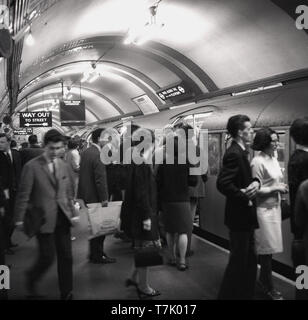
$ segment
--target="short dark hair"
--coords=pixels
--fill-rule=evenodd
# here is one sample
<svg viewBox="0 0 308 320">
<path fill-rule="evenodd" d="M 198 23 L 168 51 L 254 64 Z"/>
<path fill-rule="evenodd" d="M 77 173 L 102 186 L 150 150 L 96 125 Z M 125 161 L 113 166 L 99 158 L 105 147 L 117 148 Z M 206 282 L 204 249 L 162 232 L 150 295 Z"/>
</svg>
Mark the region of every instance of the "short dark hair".
<svg viewBox="0 0 308 320">
<path fill-rule="evenodd" d="M 17 147 L 17 142 L 15 140 L 11 140 L 10 144 L 10 148 L 13 148 Z"/>
<path fill-rule="evenodd" d="M 231 136 L 233 138 L 237 137 L 238 133 L 239 130 L 243 130 L 245 128 L 244 123 L 251 120 L 250 119 L 247 115 L 237 114 L 239 115 L 235 115 L 229 118 L 227 125 L 227 130 L 228 132 Z"/>
<path fill-rule="evenodd" d="M 96 129 L 93 131 L 91 136 L 92 140 L 93 143 L 97 144 L 100 136 L 103 130 L 104 132 L 105 128 L 99 128 L 97 129 Z"/>
<path fill-rule="evenodd" d="M 54 129 L 52 129 L 47 132 L 46 133 L 44 137 L 44 143 L 45 147 L 48 143 L 52 142 L 53 143 L 61 142 L 64 142 L 64 136 L 58 131 Z"/>
<path fill-rule="evenodd" d="M 79 145 L 79 141 L 78 141 L 74 139 L 70 139 L 68 142 L 68 149 L 72 150 L 73 149 L 77 149 Z"/>
<path fill-rule="evenodd" d="M 28 140 L 29 144 L 34 145 L 32 144 L 37 144 L 38 142 L 38 140 L 37 135 L 30 135 L 28 138 Z"/>
<path fill-rule="evenodd" d="M 272 141 L 271 135 L 274 134 L 275 134 L 278 136 L 277 132 L 270 128 L 266 127 L 265 128 L 261 128 L 261 129 L 257 131 L 252 145 L 252 149 L 258 151 L 263 151 L 269 147 Z"/>
<path fill-rule="evenodd" d="M 299 144 L 304 146 L 308 146 L 308 117 L 305 117 L 301 119 L 296 119 L 292 124 L 290 128 L 290 136 L 292 137 L 296 144 Z"/>
<path fill-rule="evenodd" d="M 0 133 L 0 138 L 6 137 L 4 138 L 6 138 L 8 142 L 12 140 L 11 139 L 6 133 Z"/>
</svg>

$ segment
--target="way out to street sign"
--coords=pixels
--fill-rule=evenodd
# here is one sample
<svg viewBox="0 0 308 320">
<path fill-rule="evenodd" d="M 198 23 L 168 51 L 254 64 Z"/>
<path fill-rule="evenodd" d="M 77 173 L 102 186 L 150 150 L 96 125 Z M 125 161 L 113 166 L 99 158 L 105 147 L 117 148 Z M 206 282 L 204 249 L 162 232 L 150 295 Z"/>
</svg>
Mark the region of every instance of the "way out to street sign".
<svg viewBox="0 0 308 320">
<path fill-rule="evenodd" d="M 52 112 L 48 111 L 49 112 L 43 111 L 39 111 L 35 112 L 21 112 L 20 115 L 20 128 L 39 127 L 52 127 Z"/>
</svg>

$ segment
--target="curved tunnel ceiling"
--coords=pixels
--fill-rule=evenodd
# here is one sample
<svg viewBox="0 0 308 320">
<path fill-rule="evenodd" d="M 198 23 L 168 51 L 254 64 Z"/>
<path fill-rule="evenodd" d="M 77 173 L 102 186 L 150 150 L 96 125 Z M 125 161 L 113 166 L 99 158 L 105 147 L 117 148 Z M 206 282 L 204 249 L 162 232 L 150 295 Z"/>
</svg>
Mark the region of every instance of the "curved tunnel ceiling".
<svg viewBox="0 0 308 320">
<path fill-rule="evenodd" d="M 192 88 L 197 96 L 217 90 L 290 72 L 308 68 L 308 34 L 295 28 L 295 20 L 270 0 L 239 0 L 233 1 L 193 0 L 163 0 L 159 5 L 157 16 L 165 25 L 153 40 L 141 46 L 123 44 L 126 33 L 131 28 L 144 24 L 148 17 L 148 7 L 157 1 L 137 0 L 59 0 L 32 22 L 32 32 L 36 42 L 33 47 L 24 46 L 20 72 L 20 89 L 18 110 L 26 109 L 26 96 L 29 108 L 41 99 L 56 99 L 61 97 L 62 91 L 48 92 L 56 83 L 62 82 L 65 88 L 70 87 L 74 99 L 80 96 L 86 99 L 87 113 L 87 122 L 142 113 L 138 106 L 133 102 L 134 98 L 146 95 L 160 111 L 167 106 L 155 93 L 160 89 L 185 80 Z M 80 89 L 80 80 L 85 69 L 90 67 L 90 63 L 101 58 L 97 68 L 101 68 L 102 77 L 93 83 L 82 83 Z M 30 11 L 40 1 L 30 0 Z"/>
</svg>

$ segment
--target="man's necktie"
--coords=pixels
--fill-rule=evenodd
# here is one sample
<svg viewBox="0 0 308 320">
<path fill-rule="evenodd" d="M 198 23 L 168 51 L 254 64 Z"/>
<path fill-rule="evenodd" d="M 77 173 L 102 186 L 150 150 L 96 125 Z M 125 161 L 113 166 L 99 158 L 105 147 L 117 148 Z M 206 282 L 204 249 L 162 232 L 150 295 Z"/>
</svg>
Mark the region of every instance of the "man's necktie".
<svg viewBox="0 0 308 320">
<path fill-rule="evenodd" d="M 55 161 L 53 159 L 52 163 L 53 175 L 57 183 L 56 169 Z"/>
</svg>

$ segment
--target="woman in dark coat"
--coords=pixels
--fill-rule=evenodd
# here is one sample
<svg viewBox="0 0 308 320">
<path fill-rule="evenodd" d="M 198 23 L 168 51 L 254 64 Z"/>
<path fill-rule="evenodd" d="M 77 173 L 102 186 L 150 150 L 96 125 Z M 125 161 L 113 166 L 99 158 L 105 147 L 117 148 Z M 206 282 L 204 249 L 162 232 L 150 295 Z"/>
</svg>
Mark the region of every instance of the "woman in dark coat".
<svg viewBox="0 0 308 320">
<path fill-rule="evenodd" d="M 197 184 L 197 180 L 196 176 L 190 175 L 190 164 L 188 163 L 186 145 L 182 149 L 181 137 L 173 137 L 169 136 L 168 139 L 174 139 L 174 150 L 170 150 L 166 147 L 166 162 L 159 167 L 157 173 L 157 181 L 159 193 L 159 199 L 161 204 L 169 251 L 171 265 L 176 265 L 176 247 L 179 251 L 179 260 L 177 265 L 179 270 L 184 271 L 188 268 L 185 260 L 188 241 L 188 235 L 192 229 L 192 223 L 189 190 L 189 186 L 194 186 Z M 186 163 L 180 165 L 178 159 L 183 151 L 186 158 Z M 175 164 L 166 164 L 171 162 L 173 159 Z"/>
<path fill-rule="evenodd" d="M 157 201 L 156 192 L 156 183 L 154 178 L 152 166 L 146 163 L 136 164 L 132 159 L 132 164 L 129 166 L 127 184 L 121 217 L 123 231 L 134 240 L 134 244 L 136 249 L 152 244 L 159 238 L 157 224 L 157 210 L 156 205 Z M 126 280 L 126 286 L 132 285 L 136 287 L 139 297 L 152 297 L 161 294 L 149 285 L 148 280 L 148 267 L 138 268 L 134 266 L 131 278 Z M 140 150 L 138 145 L 136 146 L 132 143 L 131 155 L 134 151 L 143 156 L 144 160 L 152 155 L 152 149 L 154 140 L 152 134 L 150 144 L 143 145 L 144 149 Z"/>
</svg>

